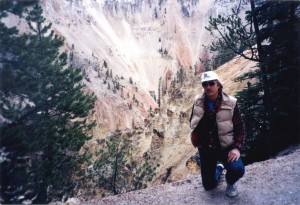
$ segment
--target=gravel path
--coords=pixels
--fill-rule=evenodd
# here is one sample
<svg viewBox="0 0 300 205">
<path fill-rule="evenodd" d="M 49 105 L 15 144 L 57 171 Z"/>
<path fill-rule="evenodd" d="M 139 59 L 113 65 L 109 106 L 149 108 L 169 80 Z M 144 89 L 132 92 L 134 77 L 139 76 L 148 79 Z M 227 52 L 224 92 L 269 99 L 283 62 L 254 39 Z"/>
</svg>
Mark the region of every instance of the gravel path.
<svg viewBox="0 0 300 205">
<path fill-rule="evenodd" d="M 239 193 L 237 197 L 233 198 L 229 198 L 225 196 L 226 183 L 224 180 L 224 174 L 223 174 L 221 183 L 218 187 L 211 191 L 204 191 L 200 179 L 200 175 L 193 175 L 184 180 L 179 181 L 158 186 L 142 190 L 127 193 L 115 196 L 111 196 L 104 198 L 94 199 L 83 204 L 109 204 L 128 205 L 143 204 L 147 205 L 154 204 L 172 204 L 176 205 L 185 204 L 191 205 L 208 204 L 258 204 L 256 205 L 283 204 L 300 204 L 300 146 L 297 146 L 290 149 L 276 158 L 261 162 L 254 163 L 250 165 L 246 166 L 246 174 L 239 182 Z"/>
</svg>

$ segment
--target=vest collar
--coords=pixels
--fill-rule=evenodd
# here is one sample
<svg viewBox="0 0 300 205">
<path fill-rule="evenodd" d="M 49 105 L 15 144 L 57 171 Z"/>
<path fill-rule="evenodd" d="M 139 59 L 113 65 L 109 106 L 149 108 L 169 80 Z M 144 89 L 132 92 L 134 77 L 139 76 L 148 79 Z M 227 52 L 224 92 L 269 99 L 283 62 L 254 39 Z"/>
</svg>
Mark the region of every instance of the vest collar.
<svg viewBox="0 0 300 205">
<path fill-rule="evenodd" d="M 230 99 L 228 95 L 229 94 L 227 94 L 223 92 L 222 93 L 222 97 L 221 108 L 226 109 L 232 109 L 231 106 Z M 196 98 L 196 104 L 202 106 L 203 106 L 205 97 L 205 96 L 204 92 L 202 95 L 198 95 Z"/>
<path fill-rule="evenodd" d="M 232 109 L 231 106 L 230 99 L 228 95 L 226 93 L 222 92 L 222 99 L 221 108 L 226 109 Z"/>
</svg>

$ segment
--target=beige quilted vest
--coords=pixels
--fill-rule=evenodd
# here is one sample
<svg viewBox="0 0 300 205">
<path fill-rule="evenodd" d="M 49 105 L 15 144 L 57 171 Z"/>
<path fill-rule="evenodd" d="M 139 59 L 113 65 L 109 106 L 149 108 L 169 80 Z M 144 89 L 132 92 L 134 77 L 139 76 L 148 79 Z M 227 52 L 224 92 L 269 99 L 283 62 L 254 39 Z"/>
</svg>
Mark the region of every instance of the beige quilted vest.
<svg viewBox="0 0 300 205">
<path fill-rule="evenodd" d="M 236 106 L 237 99 L 231 96 L 230 96 L 223 92 L 221 107 L 220 111 L 216 113 L 216 119 L 218 128 L 218 132 L 221 148 L 222 149 L 223 149 L 233 144 L 234 142 L 233 124 L 232 120 L 235 104 Z M 192 138 L 192 134 L 199 122 L 202 118 L 204 114 L 204 95 L 200 96 L 201 95 L 198 95 L 195 100 L 192 115 L 190 119 L 191 135 L 190 135 Z"/>
</svg>

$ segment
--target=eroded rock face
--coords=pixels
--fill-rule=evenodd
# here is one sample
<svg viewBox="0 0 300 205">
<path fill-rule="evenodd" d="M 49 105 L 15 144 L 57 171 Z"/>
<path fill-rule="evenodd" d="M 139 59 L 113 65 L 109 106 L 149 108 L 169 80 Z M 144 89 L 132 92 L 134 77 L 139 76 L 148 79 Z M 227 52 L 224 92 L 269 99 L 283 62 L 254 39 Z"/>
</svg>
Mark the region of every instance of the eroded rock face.
<svg viewBox="0 0 300 205">
<path fill-rule="evenodd" d="M 72 63 L 83 68 L 85 72 L 87 88 L 98 96 L 97 110 L 94 117 L 105 132 L 119 129 L 124 130 L 132 127 L 132 122 L 144 126 L 143 122 L 148 114 L 147 110 L 157 108 L 158 89 L 160 78 L 161 82 L 160 88 L 168 89 L 175 78 L 179 69 L 187 71 L 199 65 L 199 57 L 204 56 L 202 44 L 210 42 L 210 37 L 204 27 L 207 23 L 209 15 L 218 15 L 215 11 L 222 12 L 220 6 L 213 1 L 150 1 L 146 0 L 134 1 L 117 1 L 74 0 L 70 1 L 50 0 L 41 0 L 46 19 L 53 23 L 52 27 L 56 33 L 66 38 L 65 49 L 72 54 Z M 94 132 L 96 136 L 100 136 L 104 133 Z"/>
</svg>

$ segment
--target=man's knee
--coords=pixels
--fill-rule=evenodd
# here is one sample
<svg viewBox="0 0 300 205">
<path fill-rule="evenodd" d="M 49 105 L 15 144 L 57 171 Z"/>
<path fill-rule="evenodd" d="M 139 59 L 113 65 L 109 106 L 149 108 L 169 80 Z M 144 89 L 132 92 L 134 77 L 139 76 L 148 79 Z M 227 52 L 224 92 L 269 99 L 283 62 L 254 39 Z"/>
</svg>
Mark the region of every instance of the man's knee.
<svg viewBox="0 0 300 205">
<path fill-rule="evenodd" d="M 244 176 L 245 172 L 245 170 L 244 166 L 240 166 L 242 167 L 238 167 L 235 169 L 234 170 L 235 175 L 240 178 Z"/>
<path fill-rule="evenodd" d="M 202 176 L 202 184 L 205 190 L 208 191 L 214 189 L 217 185 L 216 181 L 212 178 L 210 177 L 206 177 Z"/>
<path fill-rule="evenodd" d="M 208 191 L 214 189 L 217 185 L 214 183 L 203 183 L 203 186 L 206 191 Z"/>
<path fill-rule="evenodd" d="M 236 176 L 237 177 L 241 178 L 245 173 L 245 168 L 242 162 L 238 163 L 234 163 L 230 164 L 227 168 L 227 172 L 228 172 Z"/>
</svg>

